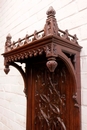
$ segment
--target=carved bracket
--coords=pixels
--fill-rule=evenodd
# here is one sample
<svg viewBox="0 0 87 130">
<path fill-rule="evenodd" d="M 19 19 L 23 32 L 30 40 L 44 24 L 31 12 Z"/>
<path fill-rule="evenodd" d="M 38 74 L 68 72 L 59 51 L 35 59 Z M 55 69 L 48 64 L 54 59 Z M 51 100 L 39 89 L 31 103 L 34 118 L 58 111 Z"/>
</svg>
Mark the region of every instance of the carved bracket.
<svg viewBox="0 0 87 130">
<path fill-rule="evenodd" d="M 7 63 L 6 62 L 4 71 L 7 75 L 10 70 L 9 67 L 10 65 L 14 67 L 19 71 L 23 78 L 24 84 L 24 91 L 26 98 L 27 96 L 27 80 L 26 82 L 27 79 L 26 74 L 23 70 L 21 66 L 20 66 L 14 62 L 10 62 L 12 63 Z"/>
</svg>

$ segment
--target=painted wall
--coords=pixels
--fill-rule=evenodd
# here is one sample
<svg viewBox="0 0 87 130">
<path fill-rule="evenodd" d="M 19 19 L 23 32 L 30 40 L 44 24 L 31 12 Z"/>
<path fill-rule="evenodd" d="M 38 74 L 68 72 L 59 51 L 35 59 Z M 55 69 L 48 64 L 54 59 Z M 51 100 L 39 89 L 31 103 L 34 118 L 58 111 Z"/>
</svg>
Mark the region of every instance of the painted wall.
<svg viewBox="0 0 87 130">
<path fill-rule="evenodd" d="M 79 44 L 83 47 L 81 53 L 80 60 L 81 58 L 81 78 L 82 106 L 82 130 L 87 130 L 87 0 L 0 0 L 0 54 L 4 52 L 4 47 L 7 34 L 10 33 L 12 36 L 12 41 L 15 41 L 19 39 L 17 38 L 23 38 L 27 33 L 30 34 L 34 32 L 34 30 L 38 30 L 38 31 L 43 28 L 45 23 L 46 17 L 46 11 L 48 10 L 49 6 L 53 6 L 56 11 L 56 17 L 58 22 L 59 28 L 63 30 L 68 29 L 71 34 L 77 34 L 77 35 L 79 39 Z M 23 85 L 23 80 L 18 71 L 12 67 L 10 72 L 7 77 L 4 72 L 3 69 L 4 68 L 3 63 L 3 58 L 4 57 L 0 56 L 0 130 L 16 130 L 14 129 L 21 130 L 25 130 L 26 122 L 25 118 L 26 116 L 26 99 L 24 94 L 23 91 L 24 86 Z"/>
</svg>

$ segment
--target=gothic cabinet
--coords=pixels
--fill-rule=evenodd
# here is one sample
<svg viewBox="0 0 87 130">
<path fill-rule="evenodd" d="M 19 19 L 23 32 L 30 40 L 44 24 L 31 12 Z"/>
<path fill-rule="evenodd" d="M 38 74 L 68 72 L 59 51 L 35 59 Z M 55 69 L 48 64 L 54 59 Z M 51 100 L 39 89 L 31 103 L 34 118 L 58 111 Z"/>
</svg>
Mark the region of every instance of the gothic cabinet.
<svg viewBox="0 0 87 130">
<path fill-rule="evenodd" d="M 51 7 L 50 7 L 47 12 L 47 16 L 46 23 L 43 30 L 39 31 L 40 32 L 34 31 L 34 34 L 30 35 L 29 37 L 28 33 L 25 38 L 21 39 L 19 38 L 17 42 L 11 42 L 11 36 L 9 35 L 7 36 L 5 46 L 5 53 L 1 55 L 5 56 L 4 57 L 4 62 L 5 68 L 4 70 L 6 74 L 9 72 L 9 66 L 11 65 L 17 68 L 21 74 L 24 80 L 24 91 L 26 95 L 27 103 L 26 125 L 26 130 L 78 130 L 76 129 L 81 130 L 81 107 L 80 100 L 81 102 L 80 81 L 80 52 L 81 48 L 78 43 L 76 35 L 73 36 L 68 33 L 68 30 L 63 31 L 59 29 L 56 21 L 55 14 L 55 10 Z M 25 71 L 23 71 L 22 67 L 17 64 L 17 62 L 24 63 L 25 63 Z"/>
</svg>

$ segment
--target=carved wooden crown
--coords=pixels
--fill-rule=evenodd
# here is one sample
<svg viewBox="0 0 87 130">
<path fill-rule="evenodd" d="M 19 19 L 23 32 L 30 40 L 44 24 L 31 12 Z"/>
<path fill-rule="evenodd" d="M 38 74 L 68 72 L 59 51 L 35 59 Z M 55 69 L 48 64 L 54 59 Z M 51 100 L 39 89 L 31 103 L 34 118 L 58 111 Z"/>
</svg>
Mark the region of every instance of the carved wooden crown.
<svg viewBox="0 0 87 130">
<path fill-rule="evenodd" d="M 80 51 L 81 49 L 81 48 L 78 43 L 78 39 L 76 35 L 73 36 L 69 34 L 68 30 L 62 31 L 64 30 L 59 29 L 55 16 L 56 13 L 52 6 L 48 9 L 47 13 L 47 17 L 45 25 L 43 30 L 37 31 L 35 30 L 33 34 L 30 35 L 26 34 L 27 35 L 23 38 L 19 38 L 18 41 L 15 42 L 14 40 L 12 43 L 11 38 L 12 38 L 10 34 L 7 35 L 6 40 L 5 47 L 5 51 L 2 55 L 4 56 L 4 60 L 5 70 L 4 68 L 5 73 L 8 73 L 9 71 L 9 65 L 13 63 L 14 62 L 21 62 L 25 59 L 30 58 L 28 57 L 33 57 L 44 54 L 45 53 L 48 60 L 49 61 L 55 61 L 56 63 L 56 58 L 57 58 L 60 52 L 67 56 L 68 58 L 72 58 L 71 59 L 72 64 L 74 64 L 75 60 L 76 51 Z M 54 66 L 53 63 L 55 62 L 49 62 L 53 64 L 52 68 Z"/>
</svg>

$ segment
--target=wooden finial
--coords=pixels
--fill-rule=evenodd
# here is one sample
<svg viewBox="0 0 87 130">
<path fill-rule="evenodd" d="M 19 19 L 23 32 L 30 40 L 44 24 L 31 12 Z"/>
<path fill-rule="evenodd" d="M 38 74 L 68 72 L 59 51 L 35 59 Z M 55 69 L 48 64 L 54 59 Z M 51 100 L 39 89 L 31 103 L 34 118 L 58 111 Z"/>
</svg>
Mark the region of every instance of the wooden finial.
<svg viewBox="0 0 87 130">
<path fill-rule="evenodd" d="M 56 12 L 52 6 L 50 6 L 46 13 L 48 17 L 52 16 L 55 17 Z"/>
<path fill-rule="evenodd" d="M 5 48 L 5 52 L 6 52 L 11 49 L 10 44 L 11 46 L 11 38 L 12 38 L 10 34 L 8 34 L 6 38 Z"/>
<path fill-rule="evenodd" d="M 6 38 L 7 40 L 11 40 L 12 37 L 11 37 L 10 33 L 9 33 Z"/>
</svg>

